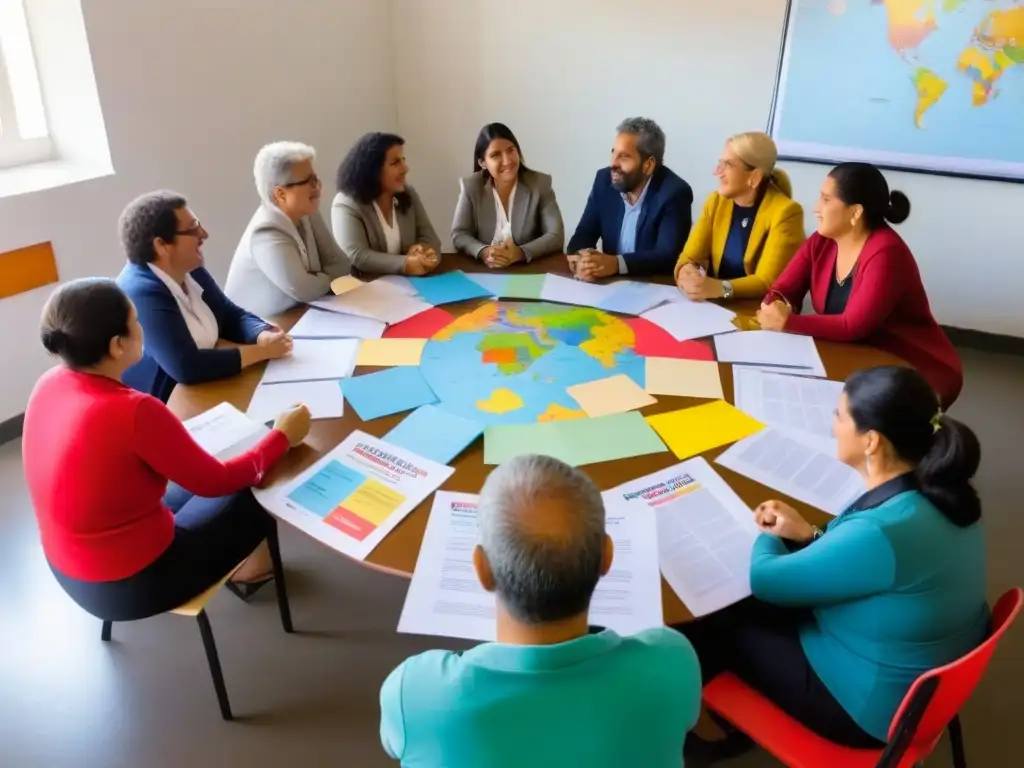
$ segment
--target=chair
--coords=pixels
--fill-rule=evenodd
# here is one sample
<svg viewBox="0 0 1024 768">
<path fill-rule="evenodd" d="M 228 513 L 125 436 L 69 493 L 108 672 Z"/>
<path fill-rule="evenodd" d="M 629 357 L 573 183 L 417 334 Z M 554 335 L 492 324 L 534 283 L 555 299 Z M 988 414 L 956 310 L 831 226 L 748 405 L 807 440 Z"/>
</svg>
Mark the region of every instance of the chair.
<svg viewBox="0 0 1024 768">
<path fill-rule="evenodd" d="M 205 608 L 214 595 L 231 577 L 241 565 L 240 563 L 225 576 L 209 588 L 184 604 L 169 612 L 181 616 L 193 617 L 197 620 L 221 713 L 224 720 L 231 721 L 233 717 L 211 626 Z M 286 589 L 276 524 L 276 519 L 267 537 L 268 546 L 271 557 L 278 605 L 282 627 L 286 633 L 294 633 Z M 107 643 L 111 640 L 113 621 L 104 620 L 102 626 L 101 639 Z"/>
<path fill-rule="evenodd" d="M 918 678 L 905 697 L 890 726 L 889 739 L 884 749 L 863 750 L 841 747 L 820 737 L 784 713 L 765 697 L 728 672 L 720 675 L 703 688 L 703 699 L 708 708 L 723 717 L 790 768 L 909 768 L 924 760 L 935 748 L 944 730 L 948 725 L 954 768 L 967 768 L 960 722 L 957 714 L 972 693 L 989 663 L 998 642 L 1017 616 L 1024 602 L 1024 590 L 1018 587 L 1007 592 L 996 603 L 992 617 L 993 629 L 989 638 L 975 649 L 951 664 L 929 671 Z"/>
</svg>

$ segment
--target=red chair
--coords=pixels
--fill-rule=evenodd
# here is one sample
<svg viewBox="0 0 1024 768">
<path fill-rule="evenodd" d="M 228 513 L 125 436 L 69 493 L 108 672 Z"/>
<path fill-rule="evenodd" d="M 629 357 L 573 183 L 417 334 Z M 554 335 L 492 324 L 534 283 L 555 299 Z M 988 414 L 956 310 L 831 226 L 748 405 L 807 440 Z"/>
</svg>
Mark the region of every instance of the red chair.
<svg viewBox="0 0 1024 768">
<path fill-rule="evenodd" d="M 841 747 L 818 736 L 784 713 L 766 698 L 729 673 L 719 675 L 702 689 L 704 701 L 709 708 L 723 717 L 773 755 L 791 768 L 910 768 L 931 754 L 948 724 L 955 768 L 966 768 L 962 731 L 957 714 L 970 696 L 988 665 L 998 642 L 1021 610 L 1024 599 L 1024 589 L 1014 588 L 1002 596 L 995 605 L 992 616 L 993 630 L 991 636 L 977 648 L 953 663 L 921 675 L 908 692 L 890 727 L 888 743 L 883 750 L 863 750 Z"/>
</svg>

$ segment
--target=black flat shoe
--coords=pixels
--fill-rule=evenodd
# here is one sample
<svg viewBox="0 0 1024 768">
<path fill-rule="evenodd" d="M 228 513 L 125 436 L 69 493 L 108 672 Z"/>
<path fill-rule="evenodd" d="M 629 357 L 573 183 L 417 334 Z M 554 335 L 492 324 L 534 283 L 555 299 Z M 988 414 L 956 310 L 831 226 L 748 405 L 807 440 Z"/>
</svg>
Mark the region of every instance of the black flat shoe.
<svg viewBox="0 0 1024 768">
<path fill-rule="evenodd" d="M 725 738 L 712 741 L 706 740 L 691 732 L 687 734 L 683 752 L 684 757 L 693 759 L 709 764 L 738 757 L 750 751 L 755 747 L 755 743 L 745 734 L 736 730 L 731 730 Z"/>
<path fill-rule="evenodd" d="M 272 575 L 262 579 L 250 582 L 239 583 L 228 580 L 224 586 L 233 594 L 244 602 L 248 603 L 259 590 L 268 583 L 274 580 L 274 576 Z"/>
</svg>

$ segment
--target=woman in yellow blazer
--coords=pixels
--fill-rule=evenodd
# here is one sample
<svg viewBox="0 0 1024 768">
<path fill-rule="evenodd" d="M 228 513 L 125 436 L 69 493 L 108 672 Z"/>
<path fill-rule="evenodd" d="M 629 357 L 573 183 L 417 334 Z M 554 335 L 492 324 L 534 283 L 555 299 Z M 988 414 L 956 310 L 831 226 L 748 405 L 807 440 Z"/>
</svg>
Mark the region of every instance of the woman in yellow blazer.
<svg viewBox="0 0 1024 768">
<path fill-rule="evenodd" d="M 749 132 L 736 135 L 727 141 L 715 171 L 720 187 L 708 197 L 701 214 L 693 227 L 675 268 L 675 280 L 681 291 L 693 300 L 747 298 L 763 298 L 805 239 L 802 207 L 791 198 L 792 188 L 787 173 L 775 167 L 778 154 L 774 141 L 765 133 Z"/>
</svg>

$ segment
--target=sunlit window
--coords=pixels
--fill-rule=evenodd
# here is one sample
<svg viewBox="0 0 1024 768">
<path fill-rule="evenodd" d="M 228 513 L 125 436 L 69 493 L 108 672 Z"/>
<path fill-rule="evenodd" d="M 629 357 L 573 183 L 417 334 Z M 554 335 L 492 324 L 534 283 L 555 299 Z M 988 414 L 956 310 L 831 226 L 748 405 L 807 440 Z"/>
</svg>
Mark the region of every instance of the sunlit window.
<svg viewBox="0 0 1024 768">
<path fill-rule="evenodd" d="M 23 0 L 0 0 L 0 169 L 43 161 L 53 156 L 53 144 L 49 132 L 32 40 Z"/>
</svg>

